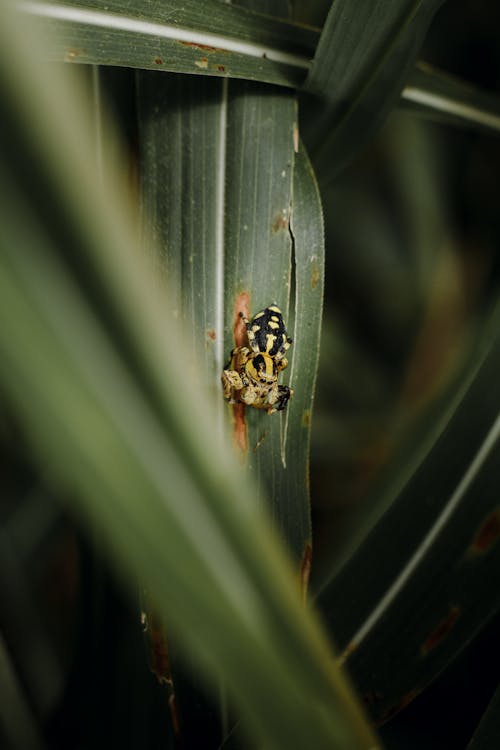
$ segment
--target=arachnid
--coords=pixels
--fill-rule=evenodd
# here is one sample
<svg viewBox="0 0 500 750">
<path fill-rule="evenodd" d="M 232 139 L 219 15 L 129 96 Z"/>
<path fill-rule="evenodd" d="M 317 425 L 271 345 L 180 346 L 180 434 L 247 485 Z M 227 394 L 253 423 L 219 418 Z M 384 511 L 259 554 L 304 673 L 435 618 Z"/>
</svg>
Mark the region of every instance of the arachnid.
<svg viewBox="0 0 500 750">
<path fill-rule="evenodd" d="M 292 341 L 288 336 L 280 309 L 274 304 L 256 314 L 250 322 L 240 311 L 241 317 L 246 326 L 248 341 L 248 346 L 237 347 L 232 350 L 229 361 L 225 367 L 221 378 L 223 386 L 224 398 L 231 403 L 240 402 L 258 409 L 264 409 L 268 414 L 284 410 L 293 393 L 292 389 L 285 385 L 278 384 L 278 376 L 289 364 L 284 356 Z"/>
</svg>

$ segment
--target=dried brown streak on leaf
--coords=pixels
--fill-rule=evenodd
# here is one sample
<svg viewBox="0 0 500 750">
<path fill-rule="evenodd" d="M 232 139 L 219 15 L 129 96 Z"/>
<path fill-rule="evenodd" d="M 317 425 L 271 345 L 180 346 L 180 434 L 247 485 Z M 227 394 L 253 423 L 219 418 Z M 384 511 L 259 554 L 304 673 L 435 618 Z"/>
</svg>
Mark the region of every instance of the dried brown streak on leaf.
<svg viewBox="0 0 500 750">
<path fill-rule="evenodd" d="M 304 603 L 305 603 L 307 599 L 308 587 L 312 564 L 312 548 L 311 544 L 307 543 L 304 548 L 301 564 L 301 587 L 302 595 Z"/>
<path fill-rule="evenodd" d="M 280 231 L 289 231 L 289 221 L 287 217 L 281 213 L 278 213 L 273 222 L 272 227 L 272 231 L 274 235 Z"/>
<path fill-rule="evenodd" d="M 245 416 L 245 404 L 241 403 L 237 403 L 233 405 L 233 417 L 234 421 L 233 432 L 233 438 L 236 445 L 244 455 L 248 451 L 247 430 L 247 426 Z"/>
<path fill-rule="evenodd" d="M 172 725 L 172 729 L 175 737 L 177 745 L 175 746 L 181 747 L 183 746 L 181 732 L 181 726 L 179 709 L 178 708 L 175 694 L 173 692 L 169 697 L 169 707 Z"/>
<path fill-rule="evenodd" d="M 497 542 L 500 537 L 500 510 L 496 509 L 487 516 L 477 531 L 469 548 L 469 553 L 476 555 L 482 555 L 489 551 L 493 545 Z"/>
<path fill-rule="evenodd" d="M 311 288 L 314 289 L 316 288 L 321 278 L 321 270 L 317 262 L 313 262 L 311 269 Z"/>
<path fill-rule="evenodd" d="M 236 347 L 237 346 L 243 346 L 247 344 L 247 336 L 246 327 L 241 317 L 240 313 L 243 313 L 246 318 L 250 319 L 250 294 L 247 292 L 242 292 L 236 296 L 235 306 L 233 334 Z"/>
<path fill-rule="evenodd" d="M 422 656 L 427 656 L 429 652 L 435 648 L 443 642 L 456 623 L 460 615 L 460 607 L 454 605 L 451 606 L 448 614 L 441 620 L 433 631 L 429 635 L 421 646 L 421 652 Z"/>
<path fill-rule="evenodd" d="M 233 334 L 235 346 L 243 346 L 247 344 L 247 334 L 246 327 L 243 321 L 240 312 L 249 319 L 250 295 L 248 292 L 241 292 L 236 296 L 234 312 Z M 237 447 L 243 456 L 248 450 L 247 425 L 245 415 L 245 405 L 241 403 L 237 403 L 233 405 L 233 439 Z"/>
<path fill-rule="evenodd" d="M 203 51 L 210 52 L 218 52 L 226 54 L 230 54 L 230 51 L 222 48 L 218 48 L 211 46 L 193 42 L 183 41 L 179 41 L 178 43 L 184 46 L 198 49 Z"/>
<path fill-rule="evenodd" d="M 255 453 L 263 443 L 268 433 L 267 429 L 259 438 L 257 442 L 254 447 L 253 452 Z"/>
</svg>

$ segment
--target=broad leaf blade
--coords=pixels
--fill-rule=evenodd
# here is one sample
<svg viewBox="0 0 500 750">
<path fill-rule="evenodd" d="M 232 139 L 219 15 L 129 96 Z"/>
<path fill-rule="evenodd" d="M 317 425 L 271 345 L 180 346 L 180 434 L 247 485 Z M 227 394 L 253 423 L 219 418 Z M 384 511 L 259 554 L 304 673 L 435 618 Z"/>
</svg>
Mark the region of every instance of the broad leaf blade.
<svg viewBox="0 0 500 750">
<path fill-rule="evenodd" d="M 317 40 L 317 31 L 215 0 L 163 3 L 151 0 L 135 11 L 126 0 L 63 0 L 58 3 L 35 2 L 21 2 L 18 7 L 36 18 L 42 29 L 53 31 L 50 48 L 50 60 L 83 63 L 92 63 L 216 76 L 255 79 L 295 87 L 303 81 Z"/>
<path fill-rule="evenodd" d="M 195 358 L 222 409 L 219 380 L 223 365 L 234 345 L 233 329 L 239 318 L 235 306 L 240 294 L 247 294 L 246 313 L 250 315 L 276 300 L 287 313 L 292 267 L 292 239 L 288 228 L 291 208 L 296 107 L 293 97 L 283 90 L 268 91 L 258 84 L 202 80 L 192 77 L 161 77 L 153 73 L 141 74 L 139 99 L 141 128 L 144 146 L 142 159 L 144 214 L 162 248 L 162 255 L 155 263 L 178 284 L 178 297 L 169 299 L 178 316 L 185 320 Z M 307 489 L 307 451 L 302 450 L 300 462 L 294 448 L 301 444 L 300 434 L 308 433 L 310 420 L 295 407 L 292 420 L 247 408 L 245 434 L 249 466 L 260 476 L 264 490 L 272 497 L 273 516 L 298 561 L 302 559 L 305 548 L 310 546 L 309 499 Z M 310 408 L 316 365 L 322 291 L 322 243 L 314 241 L 312 268 L 304 262 L 299 272 L 308 277 L 297 290 L 301 325 L 309 325 L 309 334 L 300 336 L 295 348 L 302 350 L 302 363 L 295 370 L 299 399 Z M 309 204 L 297 220 L 297 232 L 301 232 L 301 222 L 309 221 L 308 232 L 323 234 L 320 208 L 312 204 L 308 194 Z M 303 293 L 314 269 L 314 300 Z M 285 440 L 294 460 L 285 467 Z M 290 467 L 301 474 L 300 483 L 290 475 Z M 307 244 L 302 239 L 301 251 L 307 253 Z"/>
</svg>

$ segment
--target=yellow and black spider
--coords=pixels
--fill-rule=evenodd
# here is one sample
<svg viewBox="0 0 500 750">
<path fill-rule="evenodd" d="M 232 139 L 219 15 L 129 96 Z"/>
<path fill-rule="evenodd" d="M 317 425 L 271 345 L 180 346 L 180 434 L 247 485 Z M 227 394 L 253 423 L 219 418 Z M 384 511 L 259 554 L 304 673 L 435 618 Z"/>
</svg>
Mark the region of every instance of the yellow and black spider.
<svg viewBox="0 0 500 750">
<path fill-rule="evenodd" d="M 231 352 L 229 361 L 225 367 L 222 376 L 224 398 L 231 403 L 240 402 L 258 409 L 265 409 L 268 414 L 284 410 L 293 393 L 292 389 L 277 382 L 280 372 L 289 365 L 284 355 L 292 342 L 288 336 L 280 309 L 274 304 L 256 314 L 250 322 L 240 311 L 241 317 L 246 327 L 249 347 L 245 346 L 235 347 Z"/>
</svg>

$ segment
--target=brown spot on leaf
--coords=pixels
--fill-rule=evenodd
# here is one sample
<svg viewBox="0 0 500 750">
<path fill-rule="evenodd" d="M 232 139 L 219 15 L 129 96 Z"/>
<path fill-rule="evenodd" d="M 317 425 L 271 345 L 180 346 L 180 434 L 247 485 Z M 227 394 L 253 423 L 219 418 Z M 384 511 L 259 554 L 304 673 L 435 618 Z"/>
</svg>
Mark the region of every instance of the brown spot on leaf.
<svg viewBox="0 0 500 750">
<path fill-rule="evenodd" d="M 301 424 L 302 422 L 302 427 L 307 428 L 310 426 L 311 418 L 311 411 L 312 410 L 308 409 L 303 412 L 302 417 Z"/>
<path fill-rule="evenodd" d="M 229 53 L 229 51 L 222 48 L 218 48 L 208 45 L 201 44 L 193 42 L 183 41 L 179 41 L 179 45 L 180 44 L 184 46 L 193 48 L 201 50 L 208 52 L 218 52 Z"/>
<path fill-rule="evenodd" d="M 497 509 L 490 513 L 482 522 L 475 534 L 469 549 L 472 554 L 479 555 L 484 554 L 489 551 L 492 546 L 497 542 L 500 536 L 500 510 Z"/>
<path fill-rule="evenodd" d="M 289 224 L 287 216 L 286 216 L 281 212 L 276 215 L 276 216 L 273 222 L 272 227 L 272 234 L 276 234 L 281 231 L 288 231 Z"/>
<path fill-rule="evenodd" d="M 255 445 L 253 449 L 254 454 L 255 453 L 263 443 L 268 433 L 266 429 L 261 435 Z"/>
<path fill-rule="evenodd" d="M 425 656 L 444 641 L 455 625 L 460 615 L 460 608 L 454 604 L 450 609 L 448 613 L 437 625 L 430 633 L 421 646 L 421 655 Z"/>
<path fill-rule="evenodd" d="M 233 428 L 233 438 L 236 445 L 243 455 L 246 453 L 248 448 L 247 439 L 247 428 L 245 416 L 245 404 L 241 403 L 237 403 L 233 405 L 233 417 L 234 421 Z"/>
<path fill-rule="evenodd" d="M 164 627 L 155 614 L 150 613 L 148 617 L 149 626 L 148 631 L 150 643 L 150 664 L 151 670 L 156 676 L 160 683 L 170 685 L 172 682 L 168 645 Z"/>
<path fill-rule="evenodd" d="M 234 335 L 235 346 L 245 346 L 247 343 L 247 336 L 246 327 L 240 315 L 241 312 L 248 320 L 250 317 L 250 294 L 247 292 L 241 292 L 236 296 L 234 312 L 234 316 L 233 337 Z"/>
<path fill-rule="evenodd" d="M 317 263 L 313 263 L 311 267 L 311 288 L 314 289 L 316 288 L 320 280 L 321 275 L 320 270 L 320 269 Z"/>
<path fill-rule="evenodd" d="M 211 329 L 207 329 L 206 334 L 207 338 L 211 340 L 211 341 L 215 341 L 216 339 L 216 332 L 213 328 Z"/>
<path fill-rule="evenodd" d="M 223 65 L 217 65 L 217 70 L 222 73 L 225 72 L 225 66 Z"/>
<path fill-rule="evenodd" d="M 312 547 L 310 543 L 306 543 L 304 547 L 301 564 L 301 588 L 303 600 L 305 604 L 307 597 L 309 580 L 311 571 L 312 563 Z"/>
<path fill-rule="evenodd" d="M 169 697 L 169 707 L 172 726 L 173 732 L 175 736 L 176 740 L 176 746 L 179 747 L 183 746 L 181 738 L 181 728 L 180 713 L 178 708 L 175 694 L 171 693 Z"/>
<path fill-rule="evenodd" d="M 154 59 L 154 63 L 157 65 L 162 65 L 163 63 L 163 59 L 161 57 L 157 57 Z"/>
</svg>

